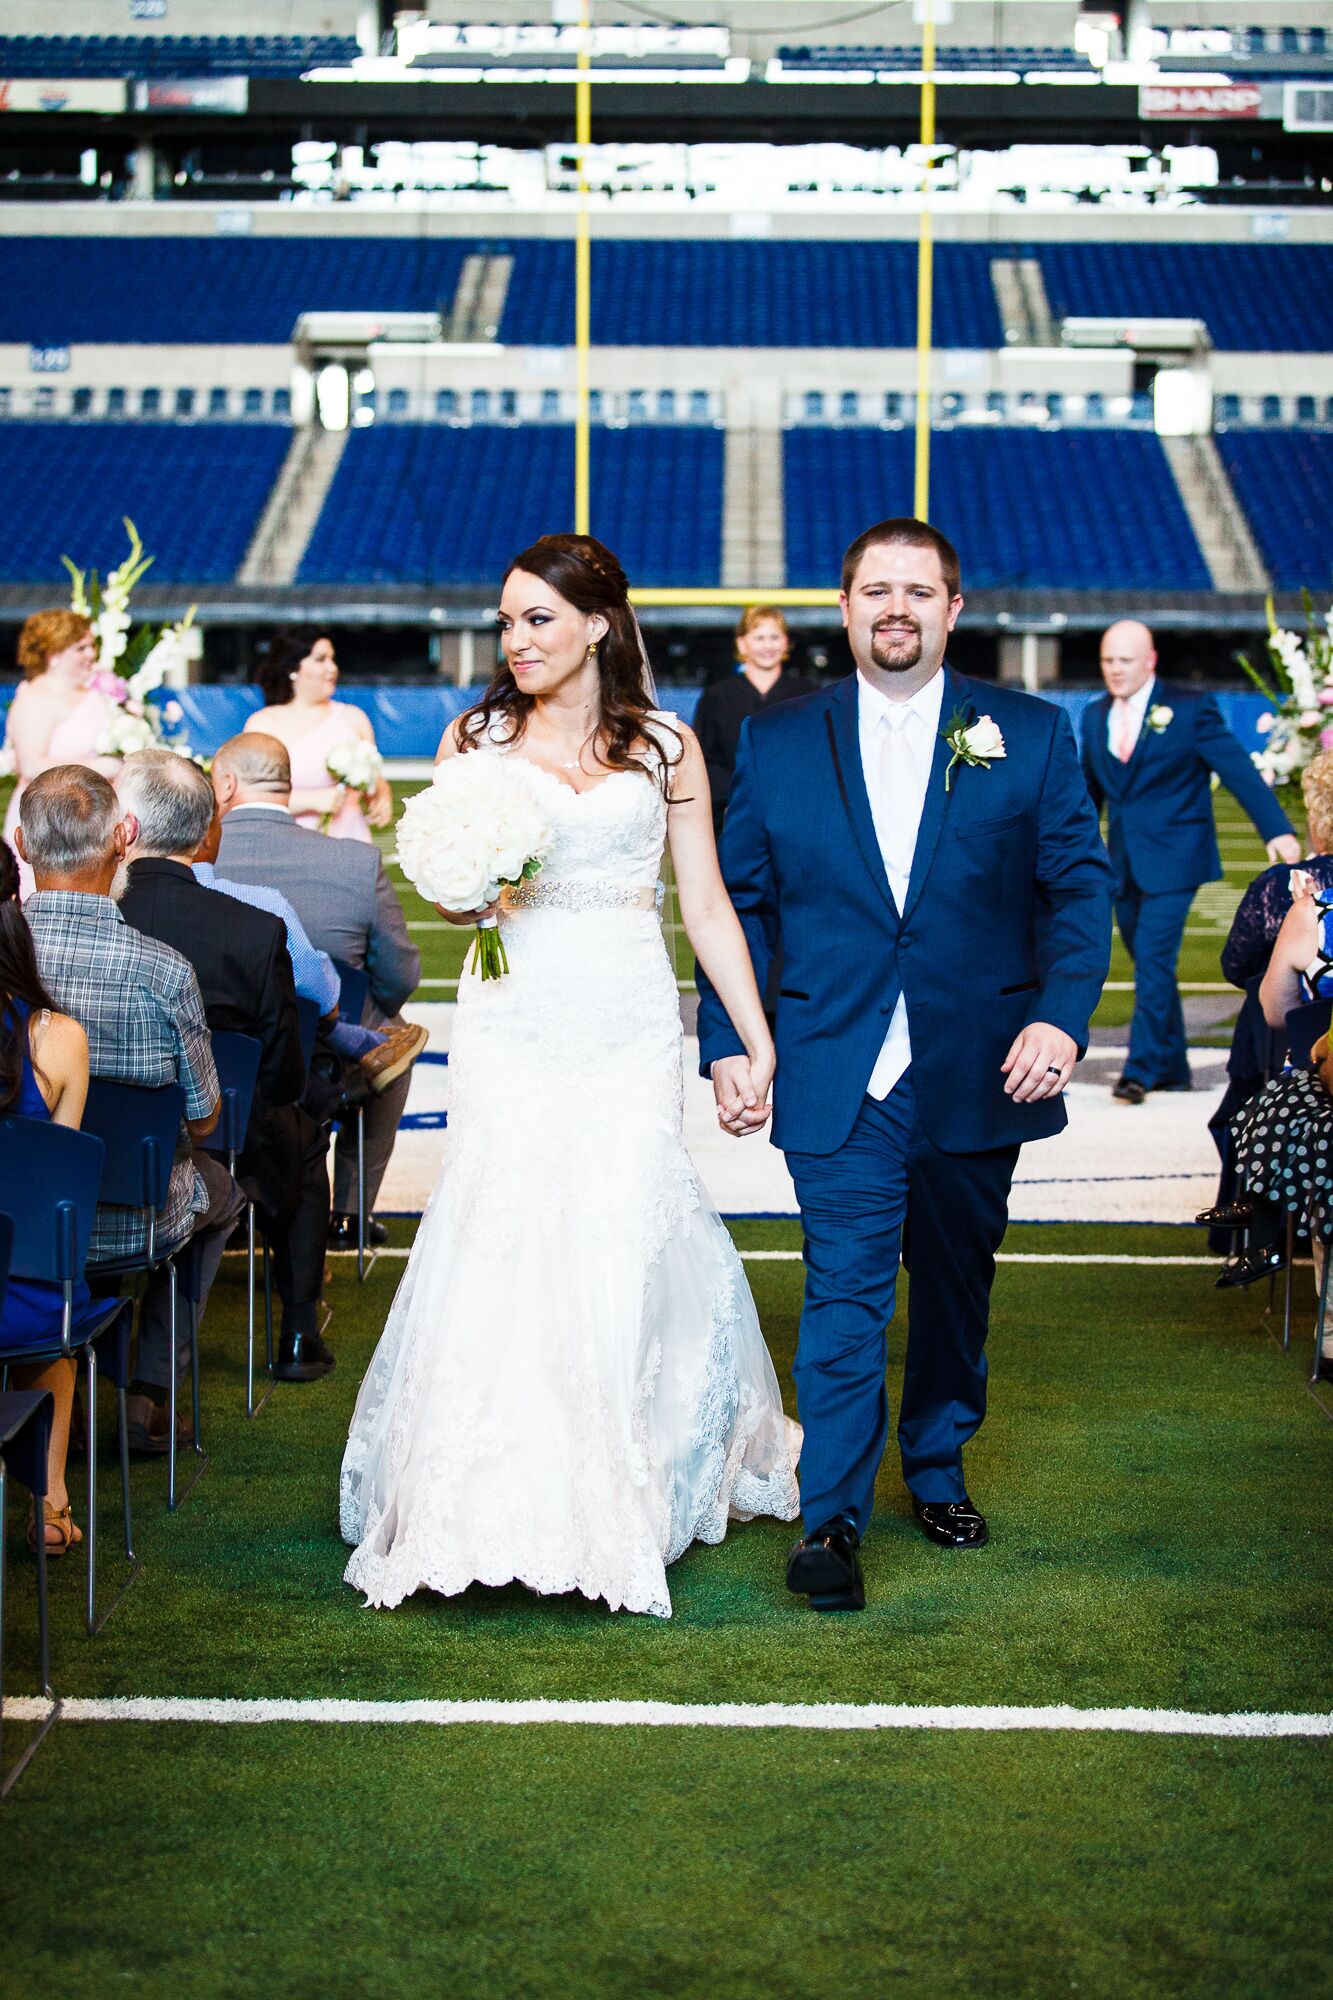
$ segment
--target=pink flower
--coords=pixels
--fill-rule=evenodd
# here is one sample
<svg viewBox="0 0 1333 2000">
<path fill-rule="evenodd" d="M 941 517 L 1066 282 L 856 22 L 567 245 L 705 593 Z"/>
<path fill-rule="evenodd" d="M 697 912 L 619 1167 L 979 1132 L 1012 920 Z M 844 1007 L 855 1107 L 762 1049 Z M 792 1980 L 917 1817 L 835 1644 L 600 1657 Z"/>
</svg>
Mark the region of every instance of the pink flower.
<svg viewBox="0 0 1333 2000">
<path fill-rule="evenodd" d="M 1333 686 L 1326 686 L 1319 691 L 1317 698 L 1318 705 L 1325 708 L 1333 707 Z"/>
<path fill-rule="evenodd" d="M 184 718 L 184 709 L 178 701 L 170 700 L 163 707 L 163 717 L 166 722 L 173 725 L 180 723 Z"/>
<path fill-rule="evenodd" d="M 1333 726 L 1329 726 L 1322 731 L 1320 737 L 1320 746 L 1323 751 L 1333 751 Z"/>
<path fill-rule="evenodd" d="M 124 704 L 127 698 L 126 683 L 116 673 L 103 669 L 99 669 L 92 676 L 89 684 L 92 689 L 120 705 Z"/>
</svg>

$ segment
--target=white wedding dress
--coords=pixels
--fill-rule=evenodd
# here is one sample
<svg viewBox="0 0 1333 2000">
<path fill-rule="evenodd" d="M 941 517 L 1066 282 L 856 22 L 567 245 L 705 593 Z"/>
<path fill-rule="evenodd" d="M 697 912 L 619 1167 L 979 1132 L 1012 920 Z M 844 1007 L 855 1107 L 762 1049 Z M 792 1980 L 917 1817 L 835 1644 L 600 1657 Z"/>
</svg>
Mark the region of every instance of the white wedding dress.
<svg viewBox="0 0 1333 2000">
<path fill-rule="evenodd" d="M 678 993 L 657 913 L 667 807 L 654 776 L 617 772 L 582 794 L 540 771 L 557 837 L 550 859 L 502 921 L 511 972 L 496 982 L 462 977 L 450 1059 L 450 1107 L 445 1162 L 356 1406 L 341 1473 L 341 1528 L 354 1549 L 345 1576 L 374 1606 L 392 1606 L 423 1586 L 446 1595 L 516 1580 L 541 1593 L 580 1592 L 613 1608 L 670 1616 L 666 1567 L 695 1541 L 720 1542 L 730 1517 L 796 1517 L 798 1429 L 787 1420 L 741 1262 L 691 1163 L 682 1139 L 683 1078 Z M 493 742 L 470 754 L 506 754 Z"/>
</svg>

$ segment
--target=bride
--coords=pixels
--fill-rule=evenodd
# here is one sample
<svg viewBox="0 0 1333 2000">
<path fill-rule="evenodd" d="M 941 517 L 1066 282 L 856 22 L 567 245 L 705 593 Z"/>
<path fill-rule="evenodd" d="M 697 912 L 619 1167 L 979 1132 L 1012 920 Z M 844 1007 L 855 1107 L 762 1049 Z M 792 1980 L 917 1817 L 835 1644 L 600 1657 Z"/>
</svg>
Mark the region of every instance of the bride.
<svg viewBox="0 0 1333 2000">
<path fill-rule="evenodd" d="M 620 1609 L 670 1616 L 666 1568 L 695 1541 L 720 1542 L 730 1517 L 797 1516 L 796 1427 L 788 1424 L 740 1260 L 684 1149 L 682 1043 L 677 986 L 660 927 L 658 870 L 668 840 L 686 930 L 749 1053 L 751 1086 L 719 1116 L 736 1136 L 763 1125 L 775 1057 L 746 947 L 718 869 L 705 767 L 693 732 L 652 705 L 651 679 L 618 560 L 590 536 L 544 536 L 514 560 L 505 577 L 498 621 L 504 662 L 479 704 L 449 728 L 441 754 L 519 756 L 539 774 L 557 837 L 545 867 L 498 908 L 511 971 L 496 982 L 463 976 L 450 1056 L 451 1102 L 446 1159 L 354 1413 L 341 1479 L 341 1533 L 354 1548 L 345 1576 L 373 1605 L 392 1606 L 423 1586 L 444 1594 L 516 1581 L 545 1594 L 576 1591 Z M 441 911 L 451 923 L 472 925 L 483 912 Z"/>
</svg>

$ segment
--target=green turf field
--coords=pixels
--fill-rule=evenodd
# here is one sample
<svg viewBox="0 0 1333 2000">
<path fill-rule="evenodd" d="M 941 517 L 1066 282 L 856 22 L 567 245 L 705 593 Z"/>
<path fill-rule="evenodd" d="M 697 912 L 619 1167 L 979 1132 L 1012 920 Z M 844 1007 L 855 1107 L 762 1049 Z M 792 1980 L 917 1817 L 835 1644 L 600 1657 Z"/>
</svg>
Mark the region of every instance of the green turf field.
<svg viewBox="0 0 1333 2000">
<path fill-rule="evenodd" d="M 1326 1871 L 1330 1761 L 1327 1740 L 1223 1741 L 1101 1735 L 921 1732 L 831 1737 L 794 1731 L 58 1723 L 5 1807 L 4 1965 L 22 1970 L 15 1995 L 390 1995 L 440 1989 L 456 1995 L 882 1995 L 903 1981 L 925 1996 L 1310 1995 L 1324 1977 L 1316 1911 Z M 790 1528 L 756 1522 L 676 1565 L 669 1624 L 504 1589 L 370 1613 L 344 1585 L 335 1511 L 338 1458 L 353 1399 L 403 1263 L 384 1257 L 359 1289 L 350 1259 L 337 1260 L 330 1295 L 337 1374 L 309 1388 L 280 1387 L 253 1424 L 244 1420 L 241 1263 L 226 1265 L 206 1327 L 206 1470 L 180 1514 L 166 1516 L 162 1466 L 135 1466 L 142 1574 L 95 1642 L 79 1629 L 81 1561 L 52 1565 L 55 1684 L 70 1695 L 1073 1704 L 1271 1712 L 1328 1709 L 1329 1415 L 1304 1386 L 1303 1349 L 1284 1356 L 1261 1324 L 1256 1294 L 1218 1296 L 1202 1267 L 1004 1264 L 996 1287 L 991 1416 L 969 1458 L 969 1484 L 992 1518 L 992 1546 L 959 1558 L 931 1549 L 910 1525 L 896 1467 L 887 1465 L 865 1554 L 870 1608 L 857 1619 L 817 1620 L 781 1587 Z M 1167 1256 L 1201 1247 L 1182 1230 L 1014 1227 L 1007 1251 Z M 788 1381 L 800 1297 L 800 1263 L 772 1259 L 747 1266 L 781 1380 Z M 33 1691 L 32 1572 L 10 1507 L 9 1688 Z M 795 1249 L 794 1224 L 738 1223 L 742 1248 Z M 103 1579 L 113 1587 L 116 1477 L 103 1459 Z"/>
<path fill-rule="evenodd" d="M 1191 912 L 1178 973 L 1184 989 L 1234 991 L 1223 982 L 1217 959 L 1242 890 L 1267 863 L 1263 848 L 1252 826 L 1227 793 L 1218 792 L 1215 805 L 1225 878 L 1200 889 Z M 471 934 L 450 927 L 406 885 L 393 863 L 389 864 L 402 895 L 412 934 L 422 953 L 421 999 L 452 999 Z M 1117 935 L 1106 992 L 1096 1015 L 1097 1025 L 1114 1026 L 1128 1023 L 1132 1009 L 1132 965 Z M 694 957 L 681 926 L 673 887 L 665 914 L 679 982 L 688 991 L 694 982 Z M 400 783 L 394 788 L 400 801 L 421 787 L 416 783 Z M 379 837 L 386 857 L 393 855 L 393 836 L 388 830 Z"/>
</svg>

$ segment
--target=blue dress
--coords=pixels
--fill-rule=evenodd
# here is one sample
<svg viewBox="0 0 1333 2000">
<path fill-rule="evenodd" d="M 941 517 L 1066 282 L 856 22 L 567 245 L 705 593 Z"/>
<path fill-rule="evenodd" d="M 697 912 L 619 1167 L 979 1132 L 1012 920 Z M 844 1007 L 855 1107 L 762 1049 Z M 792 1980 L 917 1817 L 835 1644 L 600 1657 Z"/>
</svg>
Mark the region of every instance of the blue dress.
<svg viewBox="0 0 1333 2000">
<path fill-rule="evenodd" d="M 61 1331 L 62 1288 L 54 1283 L 10 1277 L 0 1309 L 0 1356 L 43 1344 L 58 1345 Z M 51 1117 L 32 1068 L 28 1027 L 29 1011 L 23 1002 L 13 998 L 8 1011 L 8 1025 L 18 1035 L 21 1058 L 21 1072 L 18 1098 L 10 1108 L 11 1114 L 48 1123 Z M 86 1282 L 80 1278 L 74 1289 L 73 1330 L 76 1336 L 83 1325 L 106 1316 L 107 1300 L 92 1300 Z"/>
</svg>

